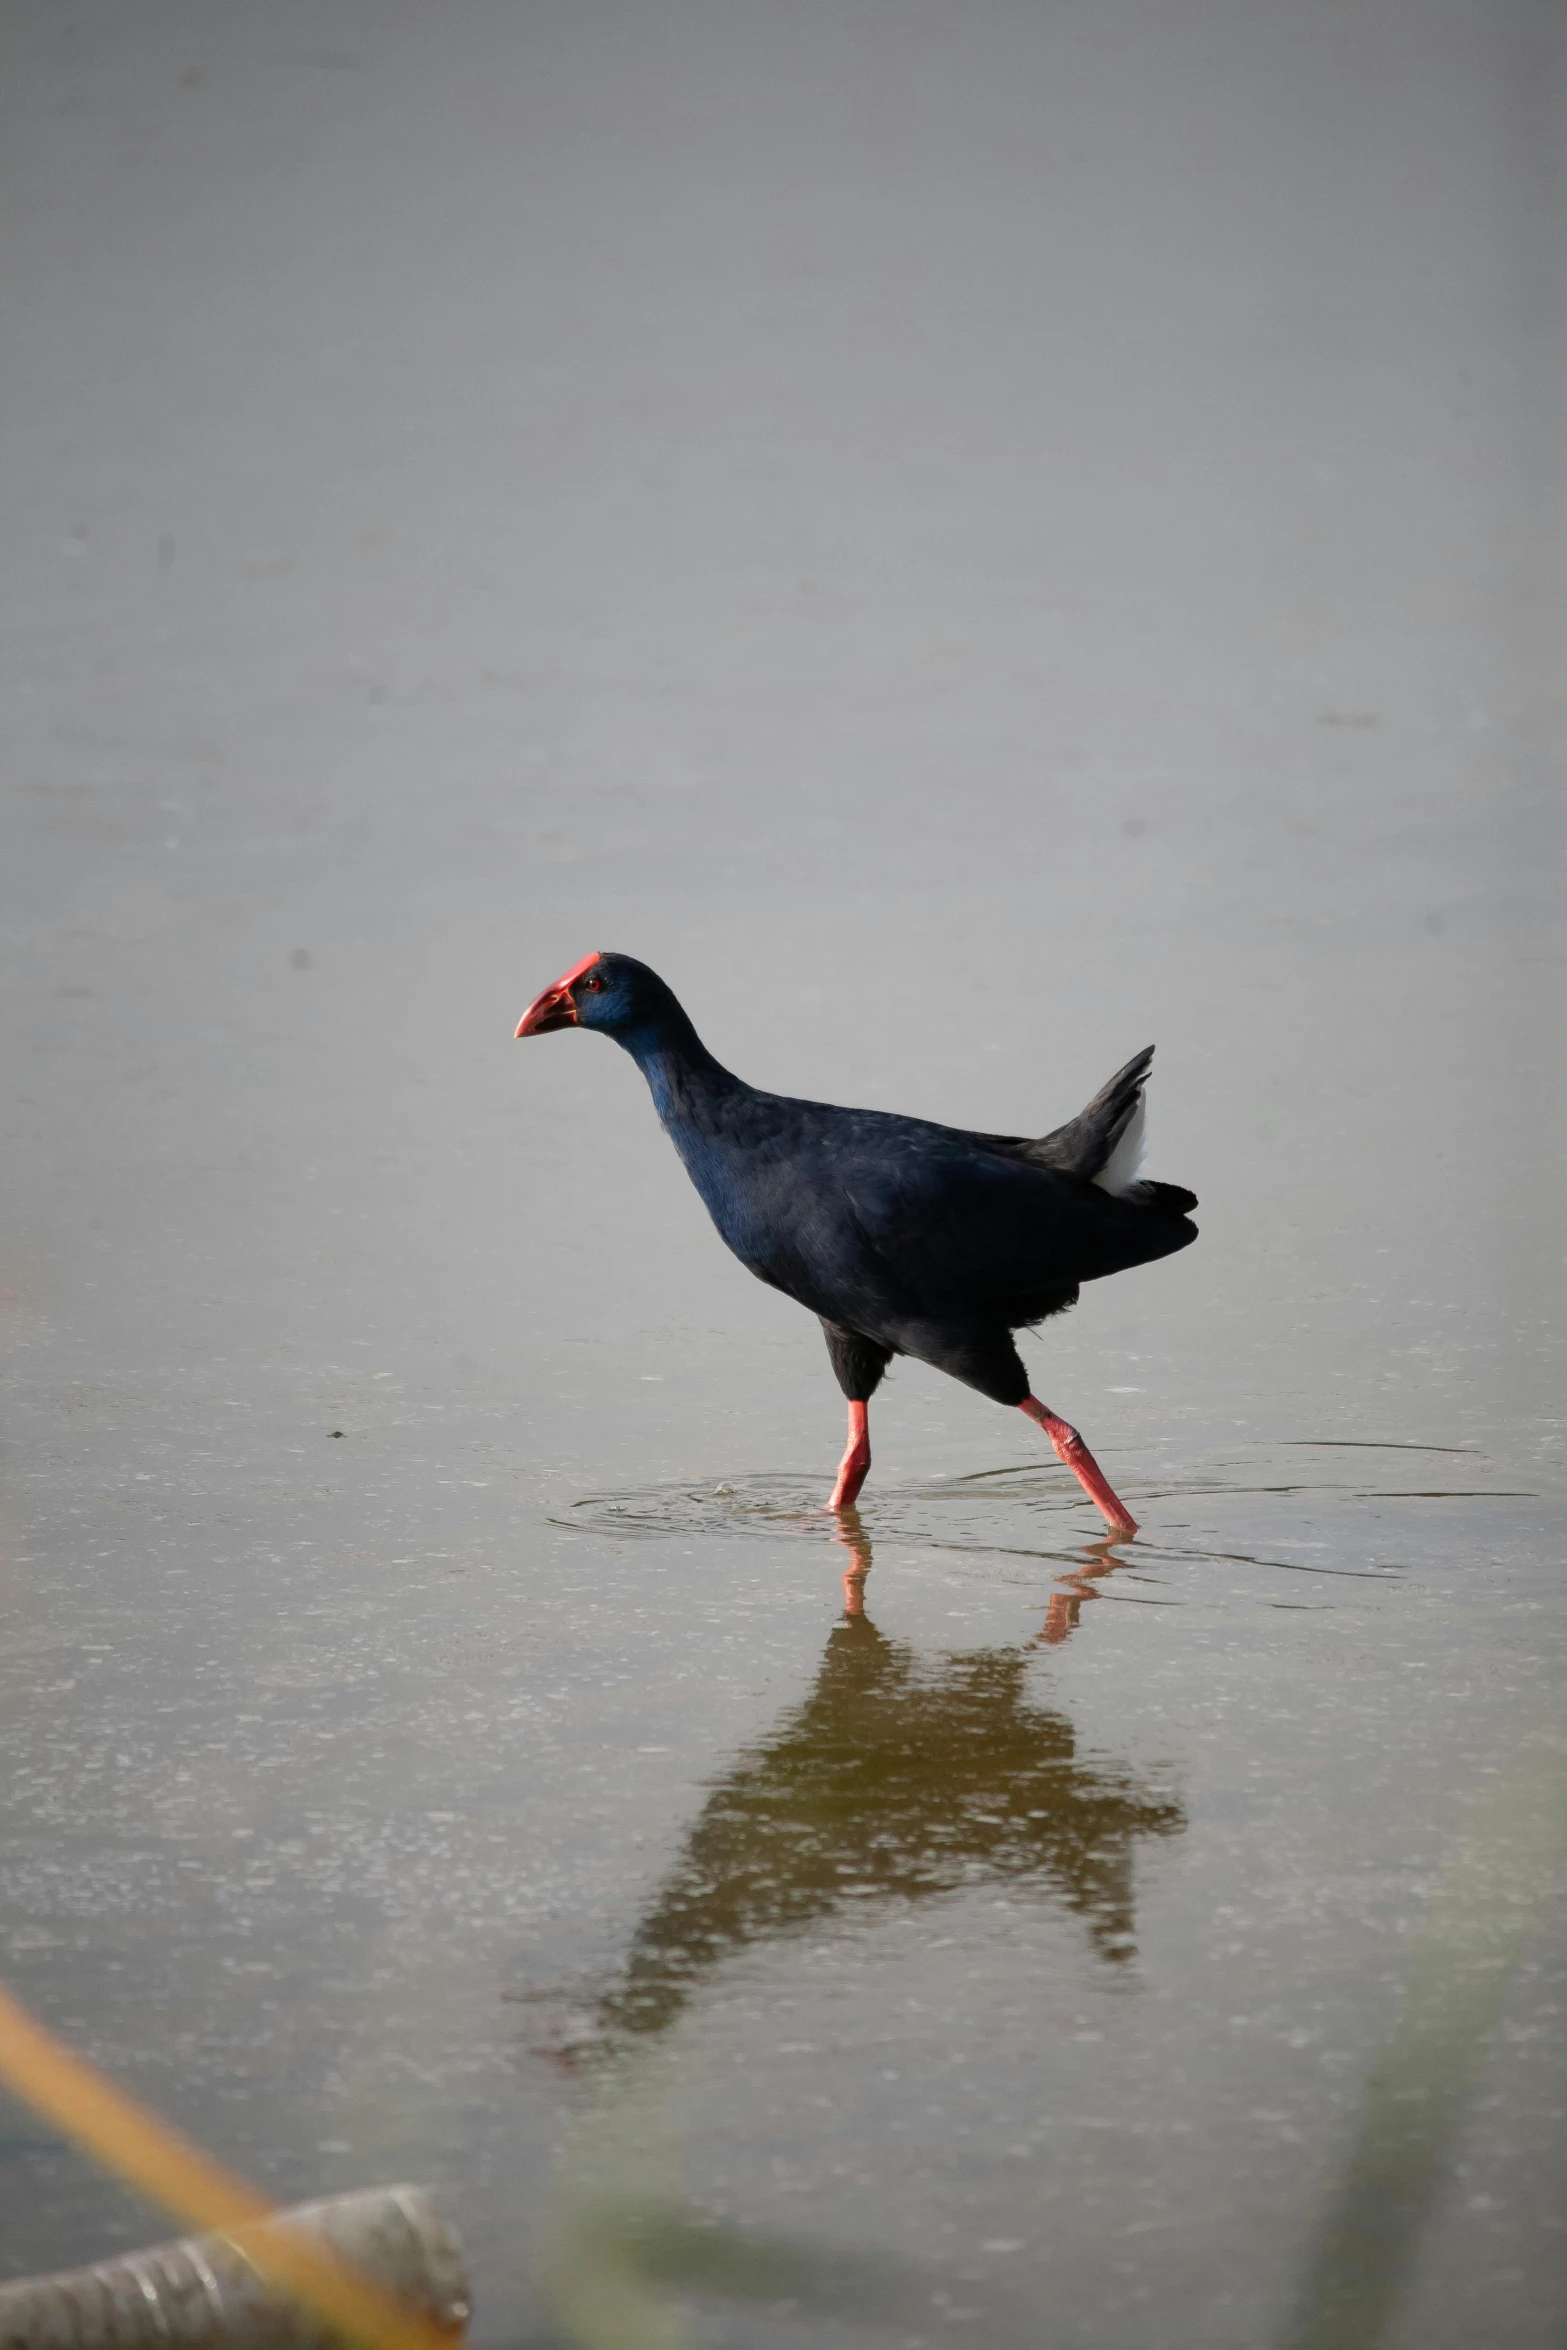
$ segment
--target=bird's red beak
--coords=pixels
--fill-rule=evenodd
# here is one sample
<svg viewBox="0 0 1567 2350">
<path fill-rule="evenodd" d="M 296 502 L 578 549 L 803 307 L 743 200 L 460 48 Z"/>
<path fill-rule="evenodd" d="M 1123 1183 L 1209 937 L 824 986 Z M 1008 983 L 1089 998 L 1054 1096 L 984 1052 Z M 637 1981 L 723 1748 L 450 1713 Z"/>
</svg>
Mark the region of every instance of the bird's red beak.
<svg viewBox="0 0 1567 2350">
<path fill-rule="evenodd" d="M 576 1005 L 570 991 L 572 984 L 600 959 L 600 951 L 594 951 L 583 958 L 556 982 L 538 995 L 524 1013 L 515 1031 L 515 1038 L 520 1039 L 578 1024 Z"/>
</svg>

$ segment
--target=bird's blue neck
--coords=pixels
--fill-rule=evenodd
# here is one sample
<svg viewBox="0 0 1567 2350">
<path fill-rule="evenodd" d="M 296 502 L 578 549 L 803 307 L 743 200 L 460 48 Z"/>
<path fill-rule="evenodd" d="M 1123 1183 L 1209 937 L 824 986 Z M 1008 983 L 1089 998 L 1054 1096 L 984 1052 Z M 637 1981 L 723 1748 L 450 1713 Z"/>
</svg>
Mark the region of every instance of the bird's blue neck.
<svg viewBox="0 0 1567 2350">
<path fill-rule="evenodd" d="M 673 1002 L 626 1032 L 617 1033 L 616 1040 L 631 1055 L 647 1080 L 659 1118 L 667 1129 L 703 1127 L 720 1101 L 740 1088 L 740 1082 L 720 1066 L 702 1043 L 684 1010 Z"/>
</svg>

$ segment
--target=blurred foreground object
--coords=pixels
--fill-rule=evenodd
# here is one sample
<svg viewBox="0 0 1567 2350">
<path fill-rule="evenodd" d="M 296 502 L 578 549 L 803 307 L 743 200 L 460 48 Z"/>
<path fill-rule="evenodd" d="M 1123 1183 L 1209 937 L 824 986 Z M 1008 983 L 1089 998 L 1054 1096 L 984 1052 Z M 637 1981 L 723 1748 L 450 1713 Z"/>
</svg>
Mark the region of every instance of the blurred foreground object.
<svg viewBox="0 0 1567 2350">
<path fill-rule="evenodd" d="M 1518 1959 L 1558 1893 L 1567 1847 L 1567 1740 L 1556 1734 L 1538 1737 L 1469 1808 L 1455 1849 L 1412 1945 L 1399 2020 L 1377 2056 L 1364 2094 L 1354 2144 L 1317 2228 L 1292 2315 L 1280 2339 L 1279 2350 L 1377 2350 L 1388 2337 L 1426 2225 L 1451 2175 L 1451 2161 L 1474 2081 L 1501 2018 Z"/>
<path fill-rule="evenodd" d="M 207 2350 L 313 2350 L 338 2338 L 332 2327 L 263 2275 L 254 2258 L 226 2235 L 208 2233 L 74 2270 L 0 2286 L 0 2350 Z M 456 2337 L 469 2312 L 461 2244 L 419 2188 L 399 2186 L 368 2189 L 294 2207 L 249 2232 L 250 2248 L 265 2257 L 266 2239 L 286 2239 L 347 2262 L 398 2302 Z"/>
<path fill-rule="evenodd" d="M 329 2330 L 377 2350 L 448 2350 L 468 2317 L 466 2298 L 454 2292 L 450 2316 L 410 2307 L 317 2228 L 275 2225 L 280 2215 L 266 2198 L 128 2095 L 52 2035 L 0 1985 L 0 2080 L 66 2135 L 149 2197 L 188 2221 L 221 2235 L 229 2252 L 277 2294 L 303 2305 L 297 2316 L 264 2335 L 192 2328 L 183 2333 L 159 2323 L 159 2300 L 146 2284 L 134 2284 L 151 2325 L 148 2332 L 117 2332 L 113 2321 L 125 2298 L 104 2300 L 102 2331 L 76 2327 L 63 2288 L 103 2274 L 102 2269 L 5 2288 L 0 2297 L 0 2350 L 31 2350 L 54 2342 L 88 2350 L 99 2344 L 125 2350 L 131 2342 L 265 2341 L 291 2344 L 318 2339 L 305 2310 Z M 15 2330 L 12 2296 L 32 2290 L 54 2293 L 59 2320 L 38 2331 Z M 195 2241 L 179 2248 L 199 2279 L 205 2248 Z M 223 2288 L 215 2277 L 202 2287 L 216 2308 Z"/>
</svg>

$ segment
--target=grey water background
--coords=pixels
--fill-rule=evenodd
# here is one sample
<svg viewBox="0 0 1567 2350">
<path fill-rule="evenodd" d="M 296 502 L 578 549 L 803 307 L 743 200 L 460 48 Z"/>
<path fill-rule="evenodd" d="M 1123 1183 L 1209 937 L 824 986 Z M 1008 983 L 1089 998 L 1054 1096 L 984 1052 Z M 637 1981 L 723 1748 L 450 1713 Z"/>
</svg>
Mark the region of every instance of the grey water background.
<svg viewBox="0 0 1567 2350">
<path fill-rule="evenodd" d="M 1466 1802 L 1563 1719 L 1560 1019 L 1561 19 L 1548 5 L 686 0 L 235 6 L 3 8 L 4 1092 L 0 1972 L 51 2024 L 280 2197 L 407 2175 L 442 2181 L 473 2252 L 482 2344 L 518 2341 L 595 2117 L 634 2079 L 648 2175 L 709 2213 L 924 2264 L 930 2338 L 1100 2347 L 1259 2344 L 1279 2328 Z M 815 1327 L 724 1257 L 624 1058 L 592 1039 L 509 1040 L 535 989 L 601 944 L 653 961 L 723 1060 L 771 1088 L 1040 1132 L 1154 1038 L 1150 1168 L 1202 1195 L 1198 1248 L 1095 1290 L 1028 1348 L 1038 1393 L 1080 1425 L 1144 1528 L 1113 1554 L 1035 1431 L 914 1366 L 876 1399 L 862 1616 L 841 1614 L 842 1549 L 821 1518 L 842 1416 Z M 1567 2316 L 1566 1940 L 1560 1906 L 1519 1967 L 1394 2326 L 1400 2345 L 1556 2344 Z M 0 2274 L 86 2259 L 161 2232 L 161 2219 L 0 2101 Z"/>
</svg>

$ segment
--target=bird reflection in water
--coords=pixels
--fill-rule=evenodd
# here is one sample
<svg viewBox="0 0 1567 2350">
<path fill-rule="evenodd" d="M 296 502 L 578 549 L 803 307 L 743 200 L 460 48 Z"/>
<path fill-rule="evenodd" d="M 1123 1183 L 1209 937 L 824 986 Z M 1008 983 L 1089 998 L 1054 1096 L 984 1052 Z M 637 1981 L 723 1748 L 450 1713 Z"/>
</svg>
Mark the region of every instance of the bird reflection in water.
<svg viewBox="0 0 1567 2350">
<path fill-rule="evenodd" d="M 1118 1554 L 1123 1547 L 1114 1535 L 1084 1545 L 1082 1565 L 1061 1580 L 1061 1585 L 1049 1598 L 1045 1624 L 1037 1637 L 1041 1645 L 1061 1645 L 1078 1625 L 1083 1604 L 1100 1596 L 1094 1584 L 1107 1579 L 1128 1561 Z"/>
<path fill-rule="evenodd" d="M 1123 1538 L 1112 1533 L 1082 1546 L 1082 1564 L 1062 1579 L 1048 1602 L 1045 1624 L 1036 1637 L 1038 1645 L 1061 1645 L 1078 1625 L 1083 1603 L 1099 1597 L 1094 1583 L 1107 1579 L 1126 1563 Z M 838 1542 L 851 1553 L 851 1563 L 843 1573 L 843 1599 L 845 1614 L 851 1618 L 863 1615 L 865 1582 L 873 1561 L 870 1541 L 856 1509 L 839 1512 Z"/>
<path fill-rule="evenodd" d="M 1166 1785 L 1102 1754 L 1082 1754 L 1071 1721 L 1029 1695 L 1030 1646 L 987 1648 L 928 1660 L 879 1632 L 863 1610 L 871 1546 L 856 1513 L 844 1513 L 840 1538 L 851 1552 L 844 1618 L 831 1633 L 814 1687 L 763 1742 L 743 1753 L 713 1789 L 634 1934 L 619 1984 L 597 2001 L 592 2040 L 602 2049 L 667 2029 L 714 1970 L 753 1947 L 824 1926 L 846 1910 L 939 1898 L 975 1884 L 1029 1885 L 1081 1920 L 1094 1950 L 1112 1968 L 1134 1956 L 1134 1858 L 1140 1838 L 1170 1838 L 1185 1828 L 1184 1808 Z M 1068 1615 L 1092 1593 L 1061 1594 Z M 1080 1572 L 1102 1576 L 1116 1563 L 1109 1558 Z"/>
</svg>

